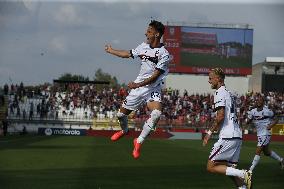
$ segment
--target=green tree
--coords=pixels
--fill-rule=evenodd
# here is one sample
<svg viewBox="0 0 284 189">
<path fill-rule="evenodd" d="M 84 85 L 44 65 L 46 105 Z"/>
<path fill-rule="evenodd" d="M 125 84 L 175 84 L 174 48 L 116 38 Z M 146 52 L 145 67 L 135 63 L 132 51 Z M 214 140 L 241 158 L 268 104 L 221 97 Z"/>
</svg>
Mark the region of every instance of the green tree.
<svg viewBox="0 0 284 189">
<path fill-rule="evenodd" d="M 109 81 L 110 83 L 110 87 L 115 88 L 119 88 L 121 86 L 118 82 L 117 78 L 115 76 L 111 76 L 110 74 L 104 72 L 100 69 L 96 70 L 94 78 L 94 80 L 103 81 Z"/>
<path fill-rule="evenodd" d="M 89 81 L 89 78 L 87 77 L 85 77 L 81 75 L 75 75 L 77 74 L 72 75 L 71 73 L 66 73 L 62 75 L 57 79 L 60 80 L 75 81 Z"/>
</svg>

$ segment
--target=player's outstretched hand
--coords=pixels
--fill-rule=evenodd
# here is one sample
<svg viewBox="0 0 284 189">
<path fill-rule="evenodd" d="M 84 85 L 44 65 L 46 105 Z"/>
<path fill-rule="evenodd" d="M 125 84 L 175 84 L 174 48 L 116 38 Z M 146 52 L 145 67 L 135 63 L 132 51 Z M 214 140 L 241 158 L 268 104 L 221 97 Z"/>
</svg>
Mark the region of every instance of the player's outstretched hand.
<svg viewBox="0 0 284 189">
<path fill-rule="evenodd" d="M 105 50 L 107 53 L 111 53 L 112 48 L 111 45 L 107 44 L 105 46 Z"/>
<path fill-rule="evenodd" d="M 128 83 L 128 87 L 131 89 L 134 89 L 139 87 L 140 86 L 136 83 L 132 81 L 133 82 Z"/>
<path fill-rule="evenodd" d="M 210 140 L 210 135 L 206 134 L 204 137 L 203 142 L 203 146 L 206 146 L 208 142 L 209 138 Z"/>
</svg>

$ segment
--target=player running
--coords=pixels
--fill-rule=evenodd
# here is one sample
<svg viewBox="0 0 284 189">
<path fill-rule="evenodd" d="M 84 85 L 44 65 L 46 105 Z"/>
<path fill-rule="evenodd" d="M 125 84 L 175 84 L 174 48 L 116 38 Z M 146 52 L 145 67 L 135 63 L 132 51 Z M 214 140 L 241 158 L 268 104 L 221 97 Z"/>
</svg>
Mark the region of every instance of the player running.
<svg viewBox="0 0 284 189">
<path fill-rule="evenodd" d="M 272 110 L 271 110 L 265 106 L 264 105 L 264 99 L 263 97 L 259 95 L 257 99 L 256 106 L 257 107 L 248 112 L 248 123 L 253 122 L 253 123 L 256 128 L 258 141 L 256 150 L 254 158 L 251 165 L 250 169 L 252 172 L 260 160 L 260 156 L 262 151 L 266 157 L 267 156 L 268 156 L 276 160 L 280 163 L 281 169 L 284 169 L 284 162 L 283 158 L 273 151 L 270 150 L 269 147 L 271 135 L 271 131 L 272 127 L 278 123 L 278 118 L 274 118 L 274 114 Z"/>
<path fill-rule="evenodd" d="M 139 108 L 142 104 L 147 103 L 147 106 L 151 112 L 150 117 L 145 123 L 142 131 L 139 137 L 134 139 L 134 147 L 132 155 L 136 160 L 140 155 L 140 149 L 142 144 L 151 131 L 154 131 L 157 123 L 161 115 L 162 106 L 161 101 L 161 91 L 164 79 L 168 73 L 168 65 L 170 60 L 168 52 L 160 41 L 162 36 L 163 36 L 165 27 L 161 22 L 152 20 L 149 25 L 146 31 L 146 43 L 144 42 L 136 48 L 129 51 L 123 50 L 115 50 L 109 45 L 105 45 L 105 51 L 113 55 L 123 58 L 140 58 L 142 62 L 140 72 L 138 76 L 134 82 L 130 82 L 128 86 L 131 90 L 121 106 L 117 116 L 122 130 L 115 133 L 111 138 L 112 141 L 116 141 L 128 133 L 128 120 L 127 116 L 133 111 Z"/>
<path fill-rule="evenodd" d="M 237 120 L 235 104 L 235 98 L 226 88 L 224 83 L 225 75 L 221 68 L 215 68 L 210 71 L 209 76 L 209 81 L 212 89 L 216 89 L 214 96 L 214 108 L 216 112 L 216 117 L 212 126 L 208 131 L 204 138 L 203 143 L 203 147 L 207 144 L 213 132 L 220 130 L 219 135 L 219 140 L 215 143 L 213 148 L 210 154 L 209 159 L 207 163 L 207 171 L 214 173 L 224 174 L 231 177 L 235 183 L 238 188 L 251 188 L 251 180 L 252 175 L 250 171 L 236 169 L 239 158 L 242 142 L 242 132 L 238 124 Z"/>
</svg>

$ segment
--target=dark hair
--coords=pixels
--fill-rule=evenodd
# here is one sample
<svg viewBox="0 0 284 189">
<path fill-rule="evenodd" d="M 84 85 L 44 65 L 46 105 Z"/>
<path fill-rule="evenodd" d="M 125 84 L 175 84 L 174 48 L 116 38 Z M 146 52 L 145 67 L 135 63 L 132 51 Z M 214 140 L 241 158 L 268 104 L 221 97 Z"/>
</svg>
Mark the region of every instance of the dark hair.
<svg viewBox="0 0 284 189">
<path fill-rule="evenodd" d="M 262 94 L 257 94 L 256 97 L 258 99 L 262 99 L 265 103 L 265 99 L 264 96 L 260 95 Z"/>
<path fill-rule="evenodd" d="M 164 33 L 165 27 L 161 22 L 155 20 L 151 20 L 150 24 L 148 25 L 154 28 L 160 35 L 161 38 Z"/>
</svg>

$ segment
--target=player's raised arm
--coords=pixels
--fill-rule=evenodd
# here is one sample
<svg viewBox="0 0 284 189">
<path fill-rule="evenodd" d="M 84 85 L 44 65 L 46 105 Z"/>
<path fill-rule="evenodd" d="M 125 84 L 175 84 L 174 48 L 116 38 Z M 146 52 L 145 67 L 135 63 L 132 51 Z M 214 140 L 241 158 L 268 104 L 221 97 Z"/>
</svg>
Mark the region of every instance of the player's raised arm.
<svg viewBox="0 0 284 189">
<path fill-rule="evenodd" d="M 105 51 L 110 54 L 123 58 L 130 58 L 131 56 L 131 55 L 130 51 L 124 50 L 117 50 L 112 48 L 111 45 L 107 44 L 105 46 Z"/>
</svg>

